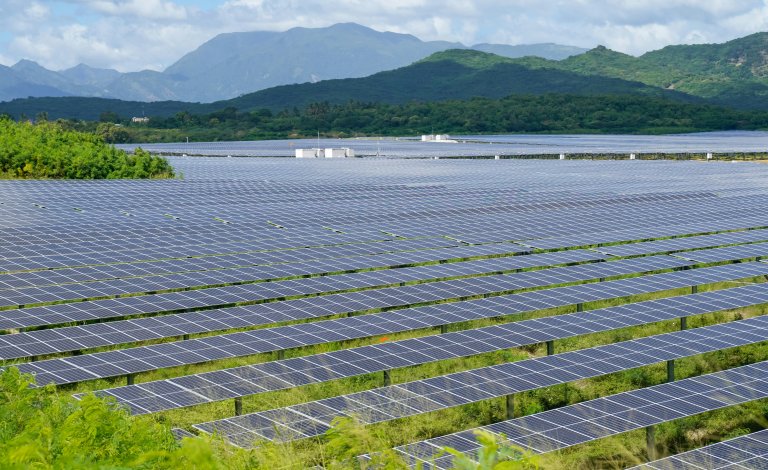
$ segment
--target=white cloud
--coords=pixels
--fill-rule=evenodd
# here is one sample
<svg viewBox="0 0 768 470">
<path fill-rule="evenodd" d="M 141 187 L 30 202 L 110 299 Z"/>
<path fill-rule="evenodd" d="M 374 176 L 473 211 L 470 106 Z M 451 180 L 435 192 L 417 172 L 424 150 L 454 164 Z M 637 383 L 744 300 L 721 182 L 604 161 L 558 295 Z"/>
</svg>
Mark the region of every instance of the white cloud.
<svg viewBox="0 0 768 470">
<path fill-rule="evenodd" d="M 217 34 L 224 32 L 263 30 L 280 31 L 295 27 L 321 27 L 340 22 L 357 22 L 377 29 L 412 34 L 424 40 L 459 41 L 469 45 L 479 42 L 520 43 L 553 42 L 589 47 L 601 44 L 616 50 L 636 55 L 674 43 L 722 42 L 768 28 L 768 0 L 711 0 L 707 2 L 695 0 L 555 0 L 544 2 L 537 0 L 356 0 L 223 0 L 208 9 L 192 6 L 186 0 L 53 0 L 49 1 L 1 0 L 0 7 L 0 29 L 14 36 L 4 44 L 0 40 L 0 62 L 10 63 L 25 57 L 59 70 L 80 63 L 129 71 L 147 68 L 161 70 Z"/>
<path fill-rule="evenodd" d="M 90 8 L 97 12 L 112 16 L 133 16 L 141 18 L 156 20 L 183 20 L 187 18 L 187 9 L 170 1 L 154 0 L 90 0 L 89 3 Z"/>
</svg>

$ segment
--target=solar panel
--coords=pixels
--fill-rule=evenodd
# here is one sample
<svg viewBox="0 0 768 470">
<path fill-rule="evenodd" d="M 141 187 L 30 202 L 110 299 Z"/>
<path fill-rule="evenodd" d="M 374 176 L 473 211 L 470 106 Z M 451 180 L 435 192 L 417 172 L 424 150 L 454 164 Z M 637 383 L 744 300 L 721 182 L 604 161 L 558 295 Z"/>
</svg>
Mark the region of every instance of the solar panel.
<svg viewBox="0 0 768 470">
<path fill-rule="evenodd" d="M 299 294 L 304 295 L 394 285 L 402 283 L 465 276 L 491 274 L 498 272 L 534 267 L 602 260 L 604 256 L 585 250 L 575 250 L 524 256 L 492 259 L 360 273 L 264 284 L 263 295 L 275 298 Z M 83 342 L 82 346 L 68 345 L 77 349 L 114 344 L 235 328 L 224 319 L 225 312 L 208 313 L 167 315 L 160 318 L 147 318 L 102 324 L 60 328 L 56 330 L 61 337 Z M 48 342 L 50 330 L 17 334 L 9 341 L 22 349 L 3 349 L 3 338 L 0 338 L 0 359 L 20 358 L 33 355 L 22 346 Z M 239 319 L 237 326 L 251 325 L 238 314 L 243 312 L 238 308 L 233 319 Z M 103 335 L 113 335 L 118 332 L 126 333 L 129 337 L 111 338 Z M 59 306 L 52 309 L 45 309 L 45 314 L 50 314 L 51 310 L 62 311 L 68 307 Z M 69 351 L 62 346 L 55 350 L 61 352 Z"/>
<path fill-rule="evenodd" d="M 438 312 L 455 322 L 468 321 L 591 301 L 665 290 L 726 280 L 737 279 L 768 273 L 768 265 L 763 263 L 744 263 L 685 271 L 592 284 L 588 284 L 481 299 L 465 303 L 452 303 L 426 306 L 417 311 Z M 268 348 L 274 348 L 274 337 L 260 338 L 258 332 L 242 332 L 233 335 L 237 353 L 226 353 L 216 342 L 233 340 L 225 338 L 202 339 L 73 357 L 61 360 L 49 360 L 17 365 L 23 372 L 36 373 L 39 383 L 66 383 L 141 372 L 178 365 L 203 362 L 229 357 L 257 354 Z M 299 334 L 281 339 L 278 345 L 281 349 L 302 346 L 302 334 L 309 334 L 313 341 L 319 338 L 311 333 L 303 333 L 299 327 L 293 326 Z M 25 352 L 47 353 L 58 344 L 36 343 Z M 273 314 L 291 302 L 263 304 Z M 307 318 L 311 311 L 299 309 L 286 319 Z M 344 339 L 335 333 L 328 333 L 323 340 L 328 341 Z M 77 342 L 70 339 L 54 338 L 73 348 Z M 374 326 L 365 325 L 369 335 L 377 331 Z M 425 327 L 429 324 L 411 323 L 411 328 Z M 21 348 L 12 343 L 8 355 Z M 123 333 L 106 331 L 102 336 L 119 335 Z M 310 299 L 298 300 L 305 309 Z M 262 305 L 242 307 L 251 310 Z M 322 314 L 328 315 L 329 303 Z M 239 317 L 242 321 L 243 310 L 238 310 Z M 280 321 L 272 316 L 269 322 Z M 87 369 L 97 370 L 96 375 Z M 443 319 L 443 324 L 451 322 Z M 326 297 L 317 297 L 322 301 Z"/>
<path fill-rule="evenodd" d="M 278 299 L 290 296 L 389 284 L 413 280 L 407 276 L 392 279 L 393 272 L 379 271 L 368 273 L 241 285 L 141 296 L 102 300 L 0 311 L 0 329 L 21 328 L 118 317 L 147 313 L 158 313 Z M 306 307 L 310 305 L 322 306 L 324 316 L 378 308 L 401 306 L 437 300 L 456 298 L 587 280 L 636 273 L 684 267 L 693 263 L 662 255 L 655 257 L 567 267 L 511 274 L 435 282 L 428 285 L 411 285 L 402 287 L 329 295 L 313 299 L 289 300 L 278 305 L 263 307 L 268 310 L 281 309 L 292 310 L 295 305 Z M 447 273 L 456 272 L 449 268 L 425 268 L 409 270 L 405 274 L 418 272 L 416 279 L 428 279 L 440 272 Z M 517 261 L 510 261 L 506 266 L 515 266 Z M 506 263 L 500 261 L 493 269 Z M 51 289 L 45 289 L 46 296 L 51 293 Z M 570 259 L 567 255 L 559 259 Z M 274 319 L 267 322 L 283 321 Z"/>
<path fill-rule="evenodd" d="M 0 275 L 0 289 L 60 284 L 159 274 L 167 274 L 217 269 L 296 262 L 417 250 L 457 247 L 460 243 L 443 238 L 432 238 L 406 240 L 389 240 L 366 243 L 358 242 L 328 246 L 298 247 L 290 249 L 280 249 L 281 242 L 271 240 L 272 250 L 255 251 L 258 248 L 268 248 L 268 243 L 247 243 L 213 244 L 202 247 L 182 248 L 163 248 L 155 251 L 143 250 L 134 250 L 129 253 L 125 250 L 107 251 L 108 261 L 114 262 L 114 256 L 120 256 L 123 262 L 116 264 L 101 263 L 91 254 L 85 255 L 76 251 L 79 247 L 69 247 L 67 251 L 74 251 L 62 261 L 69 264 L 79 264 L 85 267 L 61 267 L 54 263 L 48 266 L 56 269 L 39 270 L 50 257 L 30 256 L 0 260 L 0 271 L 19 271 Z M 32 271 L 21 269 L 24 263 L 31 263 L 29 268 L 38 270 Z M 19 250 L 18 255 L 26 251 L 41 250 L 34 246 L 26 250 Z M 54 253 L 61 248 L 49 249 Z M 54 255 L 62 258 L 62 252 Z M 513 245 L 507 245 L 511 248 L 520 248 Z M 146 258 L 142 262 L 135 258 Z"/>
<path fill-rule="evenodd" d="M 738 258 L 739 259 L 759 258 L 768 255 L 768 243 L 754 243 L 756 244 L 743 245 L 695 251 L 675 254 L 680 258 L 703 263 L 719 262 L 725 260 Z"/>
<path fill-rule="evenodd" d="M 568 306 L 648 294 L 736 280 L 763 281 L 768 263 L 753 262 L 653 275 L 640 275 L 656 270 L 759 257 L 768 218 L 768 167 L 754 164 L 703 164 L 690 162 L 411 160 L 363 159 L 307 161 L 292 159 L 172 158 L 185 179 L 161 181 L 0 181 L 0 329 L 37 329 L 0 335 L 1 358 L 59 355 L 50 360 L 22 364 L 43 382 L 67 383 L 273 351 Z M 141 414 L 248 395 L 392 368 L 420 364 L 582 334 L 764 303 L 764 287 L 739 282 L 740 288 L 541 319 L 406 340 L 182 377 L 112 389 Z M 459 388 L 458 398 L 476 400 L 500 393 L 508 384 L 475 369 L 461 385 L 442 377 L 428 383 L 439 390 L 398 390 L 385 397 L 378 388 L 358 397 L 366 418 L 382 421 L 406 411 L 415 414 L 450 405 L 433 400 Z M 627 343 L 600 351 L 614 356 L 613 362 L 571 353 L 529 364 L 530 386 L 541 385 L 549 375 L 561 382 L 590 371 L 600 374 L 661 358 L 656 340 L 647 339 L 643 350 L 621 351 Z M 640 260 L 499 276 L 494 263 L 525 263 L 535 259 L 567 259 L 576 247 L 601 245 L 591 249 L 630 257 L 668 251 L 677 252 L 648 272 Z M 320 432 L 329 408 L 346 410 L 348 404 L 332 399 L 298 408 L 265 411 L 249 419 L 248 429 L 263 429 L 268 422 L 290 437 Z M 743 331 L 724 330 L 702 339 L 700 330 L 679 333 L 663 357 L 690 355 L 764 337 L 761 325 Z M 511 149 L 538 137 L 514 136 L 483 147 Z M 239 150 L 289 144 L 205 144 Z M 457 144 L 427 152 L 456 155 L 473 147 Z M 721 135 L 705 138 L 708 146 L 731 147 L 732 139 Z M 572 429 L 556 431 L 549 437 L 563 443 L 573 438 Z M 104 347 L 113 351 L 67 356 L 61 353 Z M 168 342 L 167 338 L 200 333 L 206 338 Z M 370 314 L 313 322 L 327 316 L 349 313 Z M 452 442 L 463 450 L 472 443 L 459 435 Z M 637 147 L 643 138 L 622 138 L 623 145 Z M 126 348 L 114 347 L 146 341 L 160 344 Z M 632 276 L 618 281 L 588 282 L 613 276 Z M 529 255 L 536 246 L 553 253 Z M 489 257 L 476 264 L 456 261 Z M 84 391 L 100 385 L 84 384 L 77 388 Z M 676 403 L 678 410 L 691 410 L 685 403 Z M 234 328 L 243 332 L 212 335 Z M 392 143 L 416 148 L 420 143 Z"/>
<path fill-rule="evenodd" d="M 217 285 L 236 284 L 291 277 L 394 266 L 458 258 L 519 253 L 525 251 L 513 245 L 481 245 L 387 254 L 376 257 L 362 257 L 354 259 L 337 258 L 301 264 L 281 264 L 221 270 L 213 270 L 156 276 L 120 279 L 74 284 L 61 284 L 52 286 L 20 288 L 0 290 L 0 307 L 31 305 L 47 302 L 118 296 L 130 294 Z"/>
<path fill-rule="evenodd" d="M 719 372 L 621 393 L 489 425 L 396 448 L 410 463 L 430 461 L 442 447 L 458 440 L 465 442 L 464 451 L 471 455 L 479 449 L 473 433 L 479 429 L 505 435 L 510 443 L 538 453 L 544 453 L 677 419 L 761 399 L 768 397 L 768 361 Z M 449 468 L 452 458 L 446 455 L 432 461 L 427 468 Z M 725 444 L 714 448 L 727 450 L 751 463 L 750 459 L 744 459 L 745 454 Z M 759 440 L 751 440 L 742 445 L 765 449 L 764 436 Z M 646 466 L 641 468 L 671 468 L 660 466 Z"/>
<path fill-rule="evenodd" d="M 197 388 L 207 389 L 216 385 L 247 395 L 300 386 L 310 381 L 314 383 L 442 360 L 484 353 L 571 337 L 729 309 L 758 305 L 768 302 L 768 284 L 754 285 L 648 301 L 572 314 L 568 314 L 418 338 L 359 347 L 260 365 L 246 366 L 99 391 L 126 405 L 136 414 L 159 411 L 215 401 L 221 398 L 198 392 Z M 370 334 L 365 327 L 374 326 L 378 334 L 392 333 L 411 328 L 416 317 L 422 326 L 438 326 L 440 316 L 429 317 L 390 312 L 381 314 L 377 322 L 359 318 L 345 318 L 295 327 L 280 327 L 260 331 L 264 352 L 288 339 L 296 339 L 303 330 L 307 345 L 327 341 L 327 334 L 336 334 L 348 339 Z M 243 347 L 241 343 L 224 341 L 224 336 L 211 343 L 223 351 Z M 133 399 L 139 399 L 146 408 L 132 406 Z M 346 366 L 333 368 L 332 372 L 326 367 L 330 364 Z M 275 376 L 275 370 L 288 372 Z M 417 351 L 421 356 L 407 355 Z M 89 370 L 86 363 L 81 368 Z"/>
<path fill-rule="evenodd" d="M 768 240 L 768 230 L 764 229 L 752 230 L 686 237 L 610 246 L 596 248 L 599 252 L 617 256 L 630 256 L 651 254 L 656 253 L 680 251 L 701 248 L 706 248 L 724 245 L 758 242 Z"/>
<path fill-rule="evenodd" d="M 756 317 L 750 319 L 654 336 L 555 355 L 465 371 L 336 397 L 194 425 L 203 432 L 220 434 L 231 442 L 244 447 L 264 439 L 281 441 L 320 435 L 329 428 L 332 420 L 338 416 L 356 416 L 364 425 L 401 418 L 540 388 L 704 353 L 768 340 L 768 317 Z M 327 408 L 324 413 L 307 414 L 316 404 Z M 151 404 L 134 400 L 138 406 Z M 768 386 L 764 391 L 768 397 Z"/>
<path fill-rule="evenodd" d="M 768 430 L 762 430 L 713 444 L 634 467 L 629 470 L 669 470 L 682 469 L 715 470 L 723 468 L 739 469 L 764 468 L 768 465 Z"/>
</svg>

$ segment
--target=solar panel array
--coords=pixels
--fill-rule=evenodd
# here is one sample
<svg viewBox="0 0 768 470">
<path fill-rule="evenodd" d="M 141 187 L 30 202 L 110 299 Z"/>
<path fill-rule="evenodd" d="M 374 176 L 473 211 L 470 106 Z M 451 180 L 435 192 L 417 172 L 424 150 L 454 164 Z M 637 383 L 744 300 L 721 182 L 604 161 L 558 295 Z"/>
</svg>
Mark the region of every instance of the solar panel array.
<svg viewBox="0 0 768 470">
<path fill-rule="evenodd" d="M 520 418 L 504 421 L 479 428 L 497 434 L 502 434 L 512 443 L 537 453 L 544 453 L 677 419 L 761 399 L 768 398 L 768 361 L 755 364 L 613 395 Z M 473 435 L 474 429 L 405 446 L 396 449 L 414 461 L 429 460 L 444 446 L 452 446 L 470 454 L 478 450 L 479 446 Z M 446 456 L 434 460 L 426 468 L 450 468 L 452 457 Z"/>
<path fill-rule="evenodd" d="M 289 440 L 320 435 L 329 429 L 332 420 L 338 416 L 353 416 L 366 425 L 421 414 L 489 399 L 574 381 L 718 350 L 768 341 L 768 317 L 752 319 L 654 336 L 539 358 L 492 366 L 345 395 L 196 425 L 197 429 L 209 433 L 216 433 L 240 446 L 249 447 L 263 440 Z M 346 367 L 346 363 L 326 365 Z M 419 350 L 410 354 L 423 354 Z"/>
<path fill-rule="evenodd" d="M 140 415 L 339 379 L 720 311 L 768 305 L 768 264 L 760 260 L 768 254 L 768 170 L 765 166 L 653 162 L 394 160 L 299 161 L 291 159 L 173 159 L 185 176 L 183 181 L 0 181 L 0 331 L 0 359 L 36 375 L 39 383 L 65 384 L 127 376 L 130 384 L 101 390 Z M 289 439 L 318 435 L 340 413 L 354 413 L 373 423 L 668 360 L 765 341 L 768 323 L 759 317 L 484 368 L 200 424 L 197 432 L 218 431 L 237 445 L 250 446 L 256 438 Z M 193 365 L 317 345 L 336 343 L 340 350 L 201 373 Z M 420 337 L 351 348 L 344 342 L 417 330 Z M 134 374 L 177 367 L 163 380 L 132 384 Z M 577 312 L 534 319 L 517 318 L 556 307 Z M 597 301 L 609 301 L 617 306 L 581 311 Z M 189 429 L 173 429 L 178 438 L 191 435 Z M 492 319 L 493 327 L 467 324 Z M 663 293 L 669 298 L 637 301 Z M 716 290 L 696 293 L 697 285 Z"/>
<path fill-rule="evenodd" d="M 635 467 L 629 470 L 714 470 L 726 468 L 732 470 L 755 469 L 768 467 L 768 430 L 762 430 L 672 456 Z"/>
<path fill-rule="evenodd" d="M 282 302 L 278 310 L 269 303 L 223 311 L 242 321 L 246 312 L 255 315 L 260 314 L 265 319 L 258 323 L 241 323 L 241 327 L 277 321 L 274 316 L 264 317 L 268 313 L 283 312 L 288 319 L 295 320 L 379 308 L 387 308 L 491 294 L 551 285 L 561 284 L 689 266 L 686 262 L 663 256 L 533 271 L 521 273 L 436 282 L 399 287 L 330 295 Z M 190 331 L 183 326 L 189 313 L 159 318 L 147 318 L 125 321 L 114 326 L 101 324 L 55 330 L 41 330 L 0 339 L 0 358 L 9 359 L 76 350 L 131 341 L 125 335 L 138 330 L 152 330 L 157 333 L 136 333 L 135 341 L 171 336 L 233 328 L 223 323 L 207 327 L 193 326 Z M 341 279 L 320 278 L 282 283 L 270 283 L 241 289 L 242 298 L 249 301 L 283 297 L 290 293 L 316 294 L 326 290 L 339 290 L 367 287 L 374 281 L 392 283 L 392 273 L 377 272 L 360 276 L 349 275 Z M 163 333 L 163 327 L 173 329 Z M 749 266 L 762 269 L 763 265 Z M 399 275 L 396 279 L 408 279 Z M 561 259 L 574 259 L 566 256 Z"/>
<path fill-rule="evenodd" d="M 141 372 L 162 368 L 255 354 L 315 344 L 320 340 L 326 342 L 351 339 L 334 330 L 328 331 L 319 330 L 312 325 L 304 327 L 297 325 L 291 327 L 292 335 L 277 338 L 269 332 L 260 330 L 186 341 L 179 343 L 165 343 L 151 346 L 28 363 L 17 365 L 22 372 L 36 373 L 41 384 L 54 383 L 60 384 Z M 412 312 L 399 312 L 402 320 L 412 329 L 429 327 L 435 320 L 441 325 L 453 322 L 463 322 L 555 307 L 711 283 L 768 275 L 768 263 L 744 263 L 696 270 L 691 272 L 676 272 L 658 276 L 616 281 L 607 286 L 581 285 L 480 300 L 464 303 L 446 304 L 424 307 L 416 312 L 426 312 L 436 317 L 432 320 L 411 317 Z M 76 341 L 105 341 L 98 337 L 80 337 L 71 339 L 48 335 L 47 342 L 21 345 L 43 351 L 50 351 L 53 347 L 71 345 Z M 386 333 L 387 329 L 380 329 L 377 320 L 365 317 L 362 327 L 368 335 Z M 125 339 L 126 334 L 107 331 L 101 337 L 112 338 L 121 335 Z"/>
<path fill-rule="evenodd" d="M 112 397 L 129 408 L 134 415 L 178 408 L 343 378 L 448 359 L 468 356 L 561 339 L 724 310 L 753 306 L 768 303 L 768 283 L 648 301 L 578 313 L 517 322 L 437 335 L 354 348 L 262 364 L 224 369 L 218 371 L 103 390 L 99 394 Z M 364 320 L 347 318 L 312 324 L 315 338 L 304 344 L 314 344 L 329 340 L 321 335 L 330 332 L 351 337 L 350 330 L 361 336 L 371 333 L 358 331 L 369 324 Z M 387 322 L 374 322 L 378 334 L 408 330 L 414 327 L 403 312 L 387 316 Z M 294 327 L 278 327 L 270 330 L 261 330 L 277 344 L 285 337 L 296 338 Z M 436 326 L 428 318 L 418 317 L 427 326 Z M 227 345 L 220 345 L 223 351 Z"/>
</svg>

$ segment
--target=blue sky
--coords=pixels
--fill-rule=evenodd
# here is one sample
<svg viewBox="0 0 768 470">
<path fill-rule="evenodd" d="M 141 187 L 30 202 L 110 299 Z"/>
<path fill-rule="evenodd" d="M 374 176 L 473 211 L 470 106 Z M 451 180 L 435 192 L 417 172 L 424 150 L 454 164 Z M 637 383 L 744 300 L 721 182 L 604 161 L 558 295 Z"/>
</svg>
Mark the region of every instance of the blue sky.
<svg viewBox="0 0 768 470">
<path fill-rule="evenodd" d="M 382 0 L 0 0 L 0 64 L 10 65 L 24 58 L 36 61 L 49 68 L 57 70 L 83 63 L 99 67 L 114 68 L 124 72 L 146 69 L 161 70 L 214 36 L 226 32 L 263 30 L 280 31 L 298 26 L 321 27 L 340 22 L 356 22 L 379 30 L 413 34 L 421 39 L 458 41 L 468 45 L 483 42 L 514 44 L 553 42 L 590 48 L 600 44 L 619 51 L 636 55 L 671 44 L 721 42 L 768 29 L 768 0 Z"/>
</svg>

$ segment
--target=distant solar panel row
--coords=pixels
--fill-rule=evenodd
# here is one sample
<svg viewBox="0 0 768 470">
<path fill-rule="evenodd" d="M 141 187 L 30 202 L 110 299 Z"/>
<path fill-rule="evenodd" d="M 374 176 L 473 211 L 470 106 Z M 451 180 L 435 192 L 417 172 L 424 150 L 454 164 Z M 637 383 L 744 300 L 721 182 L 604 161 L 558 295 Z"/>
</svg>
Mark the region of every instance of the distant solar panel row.
<svg viewBox="0 0 768 470">
<path fill-rule="evenodd" d="M 584 246 L 618 242 L 659 238 L 689 234 L 713 232 L 717 231 L 763 227 L 767 220 L 765 216 L 756 216 L 733 220 L 719 219 L 707 222 L 698 222 L 686 224 L 663 226 L 659 226 L 609 232 L 579 234 L 553 238 L 524 240 L 523 244 L 540 249 L 545 249 Z"/>
<path fill-rule="evenodd" d="M 104 390 L 99 392 L 113 397 L 130 408 L 135 415 L 211 402 L 223 399 L 278 390 L 396 368 L 419 365 L 435 361 L 467 356 L 538 343 L 712 312 L 764 304 L 768 301 L 768 284 L 756 285 L 642 302 L 579 313 L 548 317 L 425 337 L 371 345 L 268 363 L 234 368 Z M 370 336 L 371 325 L 379 335 L 413 328 L 413 321 L 418 321 L 418 326 L 437 326 L 441 318 L 384 313 L 378 317 L 388 317 L 388 322 L 348 318 L 316 323 L 309 327 L 280 327 L 262 331 L 266 353 L 271 344 L 281 344 L 281 336 L 307 345 L 330 341 L 327 335 L 335 333 L 345 338 Z M 216 343 L 225 352 L 230 344 L 222 340 Z M 231 346 L 241 346 L 235 342 Z"/>
<path fill-rule="evenodd" d="M 314 235 L 285 233 L 272 233 L 259 237 L 247 232 L 238 226 L 229 232 L 216 233 L 208 238 L 207 234 L 190 233 L 121 239 L 113 239 L 85 242 L 35 244 L 19 245 L 15 244 L 0 248 L 0 258 L 4 261 L 13 260 L 17 261 L 38 257 L 75 257 L 82 256 L 89 262 L 91 257 L 110 256 L 125 256 L 124 261 L 134 261 L 142 259 L 160 259 L 172 257 L 202 256 L 220 254 L 260 251 L 271 251 L 311 247 L 332 246 L 354 243 L 374 243 L 394 240 L 382 232 L 331 233 Z"/>
<path fill-rule="evenodd" d="M 717 470 L 721 469 L 736 470 L 761 469 L 768 468 L 768 430 L 762 430 L 713 444 L 697 449 L 675 455 L 632 468 L 631 470 Z"/>
<path fill-rule="evenodd" d="M 505 421 L 477 428 L 498 434 L 504 434 L 509 442 L 537 453 L 544 453 L 673 420 L 761 399 L 768 398 L 768 361 L 755 364 L 608 396 L 520 418 Z M 450 446 L 474 456 L 479 448 L 472 430 L 461 432 L 395 448 L 413 464 L 420 461 L 429 461 L 444 446 Z M 426 468 L 451 468 L 452 456 L 443 456 L 430 462 Z M 765 451 L 765 444 L 761 438 L 745 444 L 749 448 L 755 448 Z M 726 465 L 718 468 L 735 470 L 739 468 Z M 747 459 L 741 461 L 759 463 L 760 459 Z M 748 465 L 745 468 L 763 468 Z M 649 466 L 644 468 L 670 468 Z"/>
<path fill-rule="evenodd" d="M 712 235 L 703 235 L 652 241 L 610 246 L 597 248 L 599 252 L 617 256 L 630 256 L 679 251 L 701 248 L 706 248 L 715 246 L 758 242 L 768 240 L 768 228 L 742 231 L 721 233 Z"/>
<path fill-rule="evenodd" d="M 475 190 L 468 190 L 459 198 L 450 192 L 442 191 L 439 199 L 429 199 L 430 188 L 411 189 L 417 200 L 393 198 L 388 201 L 367 200 L 366 192 L 354 191 L 348 196 L 366 204 L 355 212 L 347 211 L 343 200 L 341 207 L 326 203 L 327 195 L 315 201 L 304 198 L 299 205 L 292 201 L 274 203 L 267 208 L 264 204 L 240 200 L 236 211 L 224 204 L 208 202 L 211 195 L 197 195 L 186 200 L 178 200 L 173 210 L 172 221 L 165 217 L 166 208 L 147 206 L 143 208 L 130 205 L 127 212 L 125 201 L 118 201 L 111 207 L 98 208 L 98 212 L 73 212 L 70 207 L 62 208 L 57 201 L 44 202 L 45 206 L 38 205 L 41 213 L 55 213 L 59 218 L 79 223 L 77 229 L 62 230 L 66 227 L 38 223 L 34 230 L 9 229 L 3 239 L 22 245 L 30 242 L 99 240 L 120 238 L 149 237 L 161 234 L 157 225 L 187 226 L 200 233 L 221 231 L 221 225 L 214 222 L 214 215 L 242 224 L 252 225 L 251 229 L 267 235 L 275 229 L 265 223 L 271 219 L 290 227 L 322 227 L 315 216 L 318 210 L 323 209 L 326 224 L 343 226 L 350 230 L 359 231 L 374 221 L 383 222 L 393 220 L 412 229 L 418 226 L 412 219 L 462 219 L 471 214 L 476 222 L 478 217 L 497 220 L 508 218 L 511 211 L 516 213 L 562 209 L 571 212 L 591 213 L 593 217 L 583 219 L 603 220 L 601 216 L 622 203 L 629 209 L 650 205 L 667 208 L 661 217 L 669 217 L 682 211 L 674 208 L 694 196 L 692 194 L 642 195 L 615 197 L 581 198 L 585 202 L 561 200 L 543 204 L 539 201 L 511 204 L 499 204 L 498 200 L 488 201 L 487 195 L 481 195 L 473 201 L 470 194 Z M 26 211 L 12 211 L 17 220 L 38 219 Z M 633 224 L 637 224 L 640 218 L 648 218 L 647 214 L 640 210 Z M 734 207 L 734 212 L 745 211 L 745 206 L 755 200 Z M 337 194 L 343 193 L 344 189 L 337 186 L 330 189 Z M 699 205 L 702 215 L 711 209 Z M 505 193 L 519 197 L 519 191 Z M 451 204 L 445 204 L 446 197 L 452 197 Z M 417 207 L 426 203 L 424 207 L 414 211 L 414 203 Z M 721 207 L 732 201 L 719 201 Z M 207 215 L 204 206 L 211 206 Z M 205 224 L 214 226 L 200 229 Z M 135 216 L 130 220 L 126 215 Z"/>
<path fill-rule="evenodd" d="M 559 215 L 550 220 L 543 214 L 538 214 L 537 221 L 520 220 L 520 216 L 507 219 L 469 220 L 458 220 L 450 222 L 435 220 L 426 224 L 422 221 L 409 227 L 403 224 L 393 225 L 383 225 L 377 222 L 355 226 L 332 225 L 342 231 L 367 230 L 379 229 L 407 238 L 441 235 L 463 239 L 463 234 L 480 233 L 495 230 L 507 225 L 518 228 L 518 236 L 513 240 L 526 240 L 538 248 L 550 248 L 575 246 L 622 241 L 640 240 L 691 233 L 706 233 L 739 228 L 762 228 L 768 214 L 766 209 L 750 204 L 749 212 L 743 209 L 723 211 L 721 206 L 711 213 L 695 211 L 697 217 L 681 214 L 663 214 L 653 210 L 654 218 L 648 219 L 650 207 L 635 208 L 620 216 L 616 215 L 599 220 L 584 219 L 584 215 L 579 218 L 577 214 Z M 623 231 L 611 233 L 620 219 Z M 686 211 L 693 211 L 689 206 Z"/>
<path fill-rule="evenodd" d="M 536 287 L 689 266 L 690 262 L 667 256 L 661 256 L 573 266 L 536 271 L 478 277 L 404 286 L 328 295 L 262 304 L 230 312 L 259 312 L 268 314 L 267 323 L 407 305 Z M 145 313 L 156 313 L 219 306 L 240 302 L 251 302 L 284 297 L 380 284 L 393 284 L 392 273 L 384 271 L 380 273 L 366 273 L 342 278 L 337 282 L 334 277 L 251 284 L 168 293 L 0 311 L 0 328 L 16 328 L 119 317 Z M 432 272 L 441 272 L 439 268 Z"/>
<path fill-rule="evenodd" d="M 210 255 L 194 258 L 171 259 L 169 252 L 159 256 L 159 261 L 103 265 L 86 268 L 69 268 L 9 274 L 0 274 L 0 288 L 9 287 L 22 287 L 28 285 L 45 285 L 156 274 L 162 274 L 268 264 L 297 262 L 345 257 L 437 248 L 454 247 L 460 245 L 443 238 L 386 241 L 370 243 L 357 243 L 341 245 L 234 254 Z M 28 258 L 20 260 L 12 260 L 17 267 L 28 262 Z"/>
<path fill-rule="evenodd" d="M 593 377 L 661 362 L 764 341 L 768 341 L 768 317 L 757 317 L 746 320 L 659 335 L 560 354 L 481 368 L 336 397 L 199 424 L 193 427 L 208 433 L 218 433 L 236 445 L 248 447 L 263 439 L 281 441 L 317 436 L 329 429 L 332 420 L 338 416 L 354 416 L 363 423 L 369 424 L 411 416 L 507 395 Z M 763 392 L 768 396 L 768 382 Z"/>
<path fill-rule="evenodd" d="M 703 263 L 717 262 L 726 257 L 736 259 L 761 258 L 768 255 L 768 243 L 757 243 L 753 244 L 734 246 L 689 252 L 677 253 L 675 256 L 685 259 Z"/>
<path fill-rule="evenodd" d="M 378 271 L 311 278 L 294 281 L 285 281 L 265 283 L 263 292 L 269 292 L 273 299 L 298 293 L 306 294 L 385 286 L 401 283 L 462 276 L 487 274 L 525 268 L 598 260 L 602 259 L 602 255 L 587 251 L 574 250 L 525 256 L 500 258 Z M 13 351 L 1 347 L 10 344 L 20 346 L 58 339 L 74 339 L 105 332 L 127 334 L 130 338 L 137 330 L 135 342 L 145 339 L 204 332 L 216 330 L 204 327 L 210 313 L 168 315 L 158 318 L 143 318 L 134 320 L 95 324 L 75 327 L 65 327 L 54 330 L 41 330 L 0 337 L 0 359 L 12 359 Z M 241 309 L 227 310 L 242 321 Z M 218 329 L 227 329 L 227 323 L 216 323 Z M 16 358 L 31 355 L 18 350 Z M 215 316 L 222 322 L 222 312 L 214 312 Z M 119 344 L 108 341 L 99 345 Z M 196 324 L 194 319 L 203 320 L 201 324 Z M 57 352 L 66 352 L 61 349 Z"/>
<path fill-rule="evenodd" d="M 50 302 L 125 295 L 132 293 L 141 293 L 173 289 L 183 289 L 208 285 L 214 285 L 320 274 L 405 265 L 416 263 L 525 252 L 513 245 L 480 245 L 472 246 L 384 254 L 350 258 L 338 258 L 300 263 L 280 264 L 231 270 L 236 274 L 231 274 L 227 271 L 210 271 L 197 273 L 173 274 L 158 277 L 121 279 L 83 284 L 69 284 L 40 288 L 34 287 L 0 291 L 0 307 L 31 305 Z M 236 292 L 249 287 L 244 286 L 237 288 L 223 288 Z"/>
</svg>

